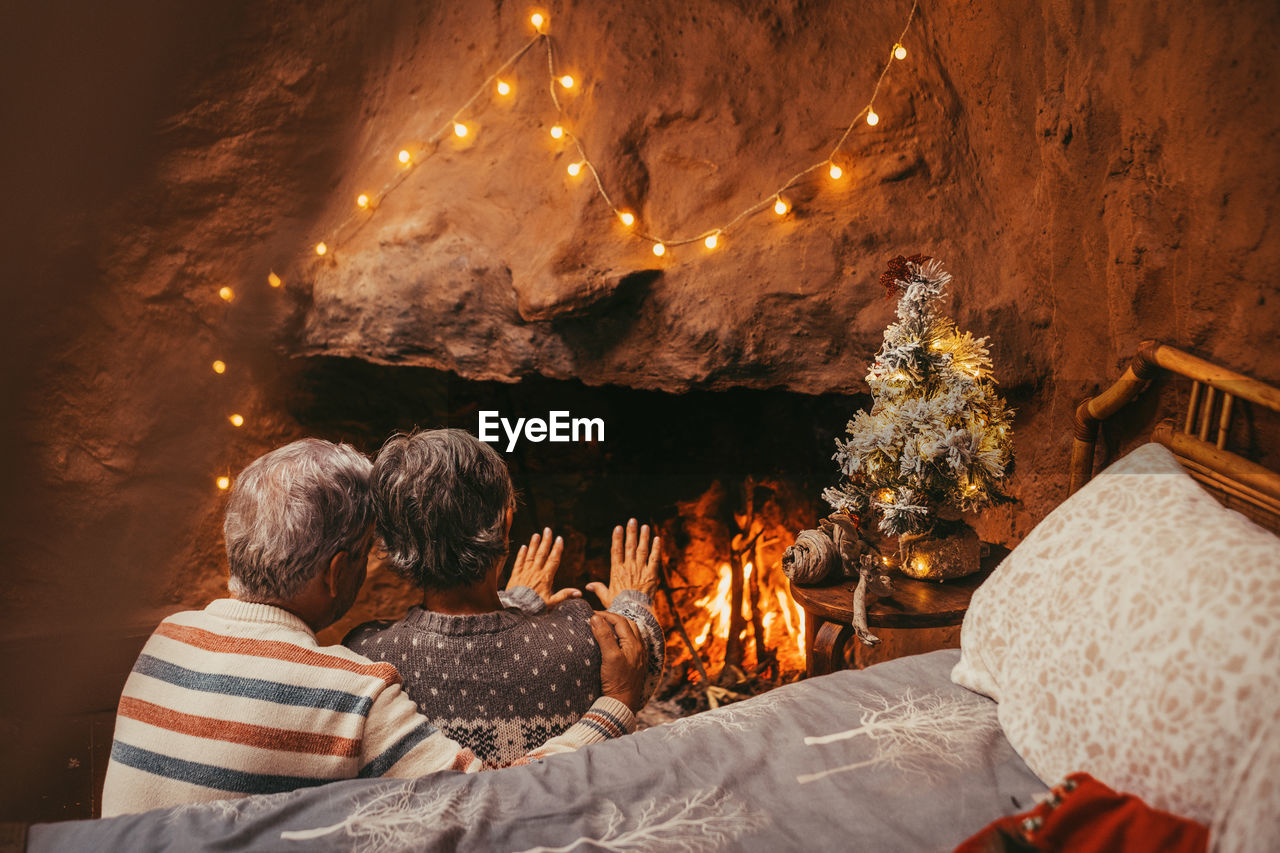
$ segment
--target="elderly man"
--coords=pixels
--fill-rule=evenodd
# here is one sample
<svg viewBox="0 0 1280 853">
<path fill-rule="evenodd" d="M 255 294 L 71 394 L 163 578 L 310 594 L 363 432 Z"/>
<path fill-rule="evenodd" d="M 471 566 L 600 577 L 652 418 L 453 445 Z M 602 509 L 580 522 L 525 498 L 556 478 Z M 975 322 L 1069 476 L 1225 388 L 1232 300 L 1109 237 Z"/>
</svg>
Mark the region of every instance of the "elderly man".
<svg viewBox="0 0 1280 853">
<path fill-rule="evenodd" d="M 365 623 L 343 642 L 369 659 L 390 661 L 400 669 L 405 691 L 432 722 L 491 764 L 511 763 L 544 738 L 566 731 L 603 694 L 598 675 L 600 651 L 588 627 L 594 611 L 574 590 L 550 593 L 563 544 L 548 529 L 517 554 L 512 578 L 505 592 L 499 590 L 514 510 L 514 489 L 505 463 L 491 447 L 460 429 L 440 429 L 393 436 L 376 457 L 372 481 L 378 533 L 383 538 L 391 568 L 422 589 L 422 603 L 399 620 Z M 614 531 L 611 589 L 593 585 L 607 607 L 637 623 L 646 647 L 646 697 L 652 693 L 662 673 L 666 645 L 662 629 L 650 609 L 650 595 L 655 588 L 659 542 L 633 520 Z"/>
<path fill-rule="evenodd" d="M 307 438 L 260 457 L 241 474 L 231 494 L 224 526 L 232 597 L 165 619 L 148 641 L 124 687 L 103 796 L 103 817 L 179 804 L 282 791 L 355 777 L 416 776 L 443 769 L 476 772 L 483 763 L 424 719 L 401 689 L 399 674 L 390 663 L 376 663 L 342 646 L 319 646 L 315 634 L 349 610 L 363 582 L 373 532 L 368 459 L 348 446 Z M 643 655 L 637 632 L 624 617 L 604 613 L 590 624 L 592 635 L 600 645 L 602 696 L 572 728 L 529 754 L 529 759 L 565 751 L 627 732 L 635 726 L 632 711 L 642 705 Z"/>
</svg>

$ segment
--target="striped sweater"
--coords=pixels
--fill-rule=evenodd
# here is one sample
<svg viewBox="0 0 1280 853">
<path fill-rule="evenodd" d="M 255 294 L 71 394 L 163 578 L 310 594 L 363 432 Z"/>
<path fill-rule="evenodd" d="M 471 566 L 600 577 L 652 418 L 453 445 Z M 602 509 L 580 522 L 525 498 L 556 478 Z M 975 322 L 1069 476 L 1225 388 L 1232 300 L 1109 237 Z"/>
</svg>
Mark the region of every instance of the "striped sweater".
<svg viewBox="0 0 1280 853">
<path fill-rule="evenodd" d="M 397 670 L 388 663 L 376 663 L 342 646 L 319 646 L 312 631 L 296 616 L 270 605 L 221 598 L 200 611 L 181 612 L 163 621 L 147 642 L 126 683 L 119 706 L 102 807 L 104 817 L 179 804 L 285 791 L 341 779 L 384 776 L 411 777 L 446 769 L 469 772 L 481 769 L 481 761 L 430 723 L 402 691 Z M 574 727 L 528 754 L 531 759 L 566 751 L 632 731 L 635 717 L 620 701 L 601 697 Z"/>
</svg>

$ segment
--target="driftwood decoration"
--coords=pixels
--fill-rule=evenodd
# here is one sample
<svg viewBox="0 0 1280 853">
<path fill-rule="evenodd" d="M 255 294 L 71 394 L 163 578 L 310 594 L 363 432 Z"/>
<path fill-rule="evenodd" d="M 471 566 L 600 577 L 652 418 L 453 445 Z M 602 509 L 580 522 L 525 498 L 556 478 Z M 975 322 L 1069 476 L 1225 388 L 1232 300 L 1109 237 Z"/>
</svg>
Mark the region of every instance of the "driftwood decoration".
<svg viewBox="0 0 1280 853">
<path fill-rule="evenodd" d="M 786 549 L 782 558 L 782 568 L 787 577 L 797 584 L 817 584 L 828 577 L 840 560 L 839 550 L 829 536 L 820 529 L 806 529 L 798 534 L 795 543 Z"/>
<path fill-rule="evenodd" d="M 855 593 L 852 626 L 859 640 L 870 647 L 881 641 L 868 630 L 866 607 L 881 597 L 892 593 L 893 579 L 885 572 L 875 547 L 864 538 L 851 518 L 843 513 L 834 513 L 821 521 L 818 529 L 803 530 L 798 536 L 795 543 L 786 550 L 782 559 L 783 571 L 796 584 L 810 585 L 845 577 L 859 577 Z"/>
<path fill-rule="evenodd" d="M 859 640 L 867 646 L 877 645 L 881 640 L 870 632 L 867 622 L 867 607 L 883 596 L 891 594 L 893 589 L 893 581 L 891 576 L 882 570 L 881 562 L 873 554 L 863 554 L 859 564 L 859 582 L 855 591 L 854 604 L 854 614 L 852 626 Z"/>
</svg>

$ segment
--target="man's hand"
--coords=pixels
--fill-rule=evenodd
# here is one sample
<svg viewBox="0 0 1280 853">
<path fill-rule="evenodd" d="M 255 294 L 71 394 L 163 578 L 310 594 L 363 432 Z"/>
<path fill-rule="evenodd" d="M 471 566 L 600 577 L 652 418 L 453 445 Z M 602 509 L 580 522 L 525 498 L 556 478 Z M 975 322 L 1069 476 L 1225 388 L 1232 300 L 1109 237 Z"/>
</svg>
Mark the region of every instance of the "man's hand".
<svg viewBox="0 0 1280 853">
<path fill-rule="evenodd" d="M 564 547 L 563 538 L 558 536 L 552 540 L 551 530 L 548 526 L 542 534 L 533 534 L 528 545 L 522 545 L 516 556 L 507 589 L 517 586 L 525 586 L 532 589 L 551 607 L 570 598 L 581 598 L 581 590 L 568 588 L 552 593 L 552 587 Z"/>
<path fill-rule="evenodd" d="M 608 611 L 594 613 L 590 621 L 591 629 L 601 650 L 601 682 L 602 694 L 621 701 L 634 712 L 638 712 L 645 703 L 644 690 L 646 671 L 645 649 L 637 627 L 627 617 Z"/>
<path fill-rule="evenodd" d="M 610 583 L 608 587 L 598 582 L 588 583 L 587 588 L 596 594 L 606 608 L 610 607 L 615 596 L 622 590 L 637 590 L 652 598 L 657 588 L 657 570 L 660 551 L 660 538 L 655 536 L 650 544 L 650 533 L 648 525 L 640 526 L 637 536 L 637 520 L 633 518 L 627 523 L 625 534 L 622 526 L 615 527 L 612 538 Z"/>
</svg>

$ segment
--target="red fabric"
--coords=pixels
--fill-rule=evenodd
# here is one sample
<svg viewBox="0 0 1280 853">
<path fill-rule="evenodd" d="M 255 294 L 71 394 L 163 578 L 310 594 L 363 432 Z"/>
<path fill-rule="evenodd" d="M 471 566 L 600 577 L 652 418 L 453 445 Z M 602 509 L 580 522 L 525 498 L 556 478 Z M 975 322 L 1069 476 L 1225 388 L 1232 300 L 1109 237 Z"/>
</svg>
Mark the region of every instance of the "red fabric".
<svg viewBox="0 0 1280 853">
<path fill-rule="evenodd" d="M 1208 845 L 1208 828 L 1199 823 L 1151 808 L 1135 796 L 1117 793 L 1085 773 L 1076 773 L 1051 791 L 1050 797 L 1029 811 L 997 820 L 955 848 L 955 853 L 999 853 L 1003 851 L 1027 851 L 1087 853 L 1204 853 Z"/>
</svg>

